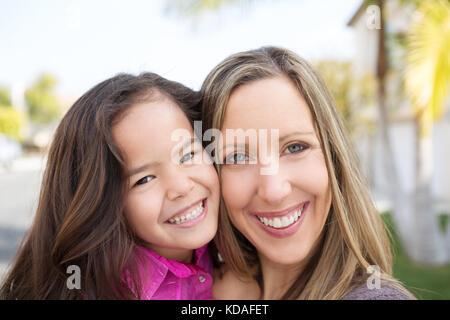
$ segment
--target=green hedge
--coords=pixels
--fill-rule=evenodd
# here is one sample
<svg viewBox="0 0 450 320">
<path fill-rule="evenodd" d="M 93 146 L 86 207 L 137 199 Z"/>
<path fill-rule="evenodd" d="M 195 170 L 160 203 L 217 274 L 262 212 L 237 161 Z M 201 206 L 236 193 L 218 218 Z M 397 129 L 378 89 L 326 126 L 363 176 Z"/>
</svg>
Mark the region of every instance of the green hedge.
<svg viewBox="0 0 450 320">
<path fill-rule="evenodd" d="M 430 267 L 416 264 L 409 259 L 401 245 L 391 213 L 383 213 L 382 216 L 384 221 L 391 233 L 391 244 L 394 257 L 394 262 L 393 269 L 394 277 L 401 281 L 418 299 L 433 299 L 446 300 L 450 299 L 450 265 L 437 267 Z"/>
</svg>

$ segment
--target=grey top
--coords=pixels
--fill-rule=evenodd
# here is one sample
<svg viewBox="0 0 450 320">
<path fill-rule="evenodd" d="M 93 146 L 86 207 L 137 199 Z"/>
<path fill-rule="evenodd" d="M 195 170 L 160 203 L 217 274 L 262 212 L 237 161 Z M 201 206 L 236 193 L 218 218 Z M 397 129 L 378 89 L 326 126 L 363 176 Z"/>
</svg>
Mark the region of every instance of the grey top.
<svg viewBox="0 0 450 320">
<path fill-rule="evenodd" d="M 348 294 L 343 297 L 342 300 L 412 300 L 412 298 L 401 291 L 386 284 L 382 285 L 378 288 L 369 289 L 366 284 L 362 284 L 357 286 L 351 290 Z"/>
</svg>

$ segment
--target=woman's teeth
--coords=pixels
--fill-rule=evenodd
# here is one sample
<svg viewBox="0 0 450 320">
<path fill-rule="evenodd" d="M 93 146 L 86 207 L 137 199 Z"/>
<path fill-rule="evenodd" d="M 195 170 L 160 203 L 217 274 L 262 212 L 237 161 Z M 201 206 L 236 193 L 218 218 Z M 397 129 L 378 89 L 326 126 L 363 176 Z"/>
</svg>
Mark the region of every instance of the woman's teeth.
<svg viewBox="0 0 450 320">
<path fill-rule="evenodd" d="M 201 201 L 201 203 L 189 213 L 186 215 L 182 215 L 178 217 L 169 219 L 169 223 L 174 224 L 178 224 L 186 222 L 195 218 L 199 216 L 203 210 L 203 201 Z"/>
<path fill-rule="evenodd" d="M 292 214 L 291 215 L 282 217 L 282 218 L 278 217 L 271 219 L 264 217 L 264 218 L 257 216 L 261 222 L 268 226 L 275 228 L 283 228 L 287 227 L 291 225 L 299 219 L 302 213 L 304 206 L 301 206 L 303 207 L 296 211 Z"/>
</svg>

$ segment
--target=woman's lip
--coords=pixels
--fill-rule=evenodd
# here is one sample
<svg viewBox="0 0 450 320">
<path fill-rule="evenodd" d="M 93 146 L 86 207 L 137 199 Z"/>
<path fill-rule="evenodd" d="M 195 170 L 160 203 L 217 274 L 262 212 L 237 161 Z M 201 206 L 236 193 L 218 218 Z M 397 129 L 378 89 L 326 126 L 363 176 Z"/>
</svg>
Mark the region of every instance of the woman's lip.
<svg viewBox="0 0 450 320">
<path fill-rule="evenodd" d="M 270 235 L 277 238 L 282 238 L 287 237 L 293 234 L 298 230 L 302 223 L 308 210 L 309 206 L 309 201 L 305 203 L 304 202 L 305 206 L 301 215 L 296 222 L 289 226 L 284 228 L 276 228 L 268 226 L 267 226 L 262 222 L 259 219 L 256 215 L 253 215 L 253 219 L 255 219 L 256 223 L 266 232 Z"/>
<path fill-rule="evenodd" d="M 171 223 L 167 221 L 166 222 L 166 223 L 176 227 L 183 228 L 188 228 L 193 226 L 197 224 L 202 220 L 203 220 L 205 216 L 206 216 L 208 211 L 207 202 L 207 198 L 201 201 L 203 201 L 203 209 L 201 213 L 195 218 L 184 222 L 178 223 L 180 224 L 175 223 Z"/>
<path fill-rule="evenodd" d="M 292 206 L 288 208 L 281 211 L 261 212 L 251 212 L 252 215 L 258 216 L 264 218 L 264 217 L 271 218 L 280 217 L 284 216 L 289 215 L 289 214 L 299 210 L 303 205 L 307 203 L 307 201 L 300 203 Z"/>
<path fill-rule="evenodd" d="M 174 214 L 168 219 L 166 221 L 167 223 L 170 219 L 174 219 L 176 217 L 186 214 L 190 213 L 189 210 L 190 209 L 199 205 L 201 205 L 199 204 L 207 198 L 205 198 L 200 200 L 199 200 L 188 206 L 178 211 Z"/>
</svg>

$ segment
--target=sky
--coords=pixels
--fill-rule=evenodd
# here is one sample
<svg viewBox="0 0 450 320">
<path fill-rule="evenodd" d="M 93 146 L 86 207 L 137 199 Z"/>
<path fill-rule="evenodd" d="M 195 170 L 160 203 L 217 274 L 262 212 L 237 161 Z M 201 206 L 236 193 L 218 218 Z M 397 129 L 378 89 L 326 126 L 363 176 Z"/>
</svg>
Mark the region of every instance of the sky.
<svg viewBox="0 0 450 320">
<path fill-rule="evenodd" d="M 7 86 L 13 91 L 13 95 L 24 90 L 43 72 L 53 73 L 58 80 L 57 92 L 61 95 L 76 98 L 99 82 L 120 72 L 139 73 L 145 71 L 152 71 L 170 79 L 178 81 L 194 89 L 199 89 L 203 80 L 211 69 L 230 54 L 269 45 L 281 46 L 292 50 L 308 60 L 329 59 L 351 59 L 355 53 L 353 34 L 347 23 L 360 4 L 362 0 L 253 0 L 241 5 L 229 5 L 215 12 L 206 12 L 193 17 L 167 10 L 167 4 L 170 0 L 127 1 L 87 0 L 72 1 L 42 0 L 0 0 L 0 86 Z"/>
</svg>

